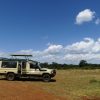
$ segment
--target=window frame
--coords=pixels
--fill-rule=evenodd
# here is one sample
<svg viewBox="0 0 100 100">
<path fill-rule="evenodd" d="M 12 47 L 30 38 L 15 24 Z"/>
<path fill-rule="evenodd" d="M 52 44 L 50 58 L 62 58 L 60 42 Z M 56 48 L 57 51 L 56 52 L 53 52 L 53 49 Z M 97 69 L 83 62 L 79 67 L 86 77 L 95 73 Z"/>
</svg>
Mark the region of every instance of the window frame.
<svg viewBox="0 0 100 100">
<path fill-rule="evenodd" d="M 30 69 L 38 69 L 38 67 L 32 63 L 29 63 L 30 67 Z M 31 67 L 31 64 L 36 67 L 33 68 Z"/>
<path fill-rule="evenodd" d="M 17 61 L 2 61 L 1 66 L 1 68 L 13 68 L 17 68 Z M 5 66 L 7 67 L 2 67 Z M 7 66 L 7 64 L 8 64 L 8 65 Z M 9 66 L 10 66 L 11 67 L 9 67 Z"/>
</svg>

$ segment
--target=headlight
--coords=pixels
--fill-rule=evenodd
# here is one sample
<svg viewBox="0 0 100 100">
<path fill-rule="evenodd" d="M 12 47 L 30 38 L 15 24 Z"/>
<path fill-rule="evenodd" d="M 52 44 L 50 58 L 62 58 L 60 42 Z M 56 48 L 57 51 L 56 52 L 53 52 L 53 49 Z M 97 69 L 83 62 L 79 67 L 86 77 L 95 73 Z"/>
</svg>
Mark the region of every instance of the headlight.
<svg viewBox="0 0 100 100">
<path fill-rule="evenodd" d="M 56 70 L 52 70 L 51 73 L 52 74 L 56 74 Z"/>
<path fill-rule="evenodd" d="M 53 74 L 53 70 L 52 69 L 51 74 Z"/>
</svg>

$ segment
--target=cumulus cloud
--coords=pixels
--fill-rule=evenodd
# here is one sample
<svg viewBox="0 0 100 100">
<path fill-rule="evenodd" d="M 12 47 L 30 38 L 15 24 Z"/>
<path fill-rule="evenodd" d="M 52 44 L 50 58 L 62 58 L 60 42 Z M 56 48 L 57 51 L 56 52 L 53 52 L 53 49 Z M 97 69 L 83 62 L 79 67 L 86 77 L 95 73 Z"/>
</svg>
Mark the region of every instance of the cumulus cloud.
<svg viewBox="0 0 100 100">
<path fill-rule="evenodd" d="M 1 51 L 0 52 L 0 58 L 5 57 L 9 56 L 8 55 L 8 54 Z"/>
<path fill-rule="evenodd" d="M 66 52 L 66 56 L 65 54 L 64 59 L 67 63 L 68 60 L 71 64 L 71 62 L 76 63 L 77 63 L 81 60 L 84 59 L 88 61 L 88 62 L 95 63 L 99 63 L 100 57 L 100 39 L 98 39 L 95 41 L 94 39 L 88 38 L 84 38 L 84 40 L 79 42 L 74 43 L 70 45 L 66 46 L 65 50 Z"/>
<path fill-rule="evenodd" d="M 91 38 L 84 38 L 82 41 L 76 42 L 72 44 L 65 46 L 57 44 L 59 45 L 57 45 L 51 44 L 47 46 L 49 47 L 41 51 L 35 51 L 31 49 L 27 50 L 22 50 L 17 53 L 26 54 L 31 54 L 33 55 L 33 59 L 41 62 L 46 62 L 53 63 L 51 62 L 63 63 L 74 64 L 78 64 L 80 60 L 84 59 L 92 63 L 99 63 L 100 55 L 100 38 L 99 38 L 96 40 L 95 40 Z"/>
<path fill-rule="evenodd" d="M 61 56 L 63 51 L 61 50 L 63 50 L 63 46 L 61 45 L 57 45 L 51 44 L 48 46 L 49 47 L 42 51 L 35 51 L 31 49 L 27 50 L 21 50 L 15 53 L 20 54 L 32 54 L 33 55 L 33 59 L 36 60 L 40 61 L 41 62 L 51 62 L 49 63 L 54 62 L 60 61 L 59 60 L 60 55 Z"/>
<path fill-rule="evenodd" d="M 62 45 L 53 44 L 47 45 L 49 46 L 45 49 L 40 51 L 41 50 L 35 51 L 33 49 L 25 50 L 21 50 L 14 53 L 21 54 L 31 54 L 33 55 L 32 59 L 40 62 L 46 62 L 50 63 L 54 62 L 61 63 L 74 64 L 78 64 L 80 60 L 84 59 L 85 60 L 86 60 L 91 63 L 100 63 L 100 38 L 99 38 L 95 40 L 91 38 L 85 38 L 81 41 L 80 41 L 73 43 L 69 45 L 64 46 Z M 2 52 L 1 51 L 0 56 L 3 56 L 7 54 L 7 53 Z"/>
<path fill-rule="evenodd" d="M 79 54 L 83 53 L 87 53 L 91 52 L 91 49 L 94 44 L 94 40 L 90 38 L 84 38 L 84 40 L 79 42 L 74 43 L 71 45 L 66 46 L 65 50 L 66 48 L 66 52 L 73 53 L 77 54 L 77 53 Z"/>
<path fill-rule="evenodd" d="M 49 47 L 43 51 L 46 53 L 49 54 L 56 54 L 60 53 L 63 48 L 63 46 L 61 45 L 49 45 Z"/>
<path fill-rule="evenodd" d="M 21 50 L 16 52 L 16 54 L 23 54 L 21 53 L 26 54 L 33 54 L 33 50 L 31 49 L 27 50 Z"/>
<path fill-rule="evenodd" d="M 85 22 L 89 22 L 93 20 L 95 17 L 95 12 L 90 10 L 91 9 L 86 9 L 78 13 L 78 15 L 76 17 L 76 24 L 81 24 Z"/>
</svg>

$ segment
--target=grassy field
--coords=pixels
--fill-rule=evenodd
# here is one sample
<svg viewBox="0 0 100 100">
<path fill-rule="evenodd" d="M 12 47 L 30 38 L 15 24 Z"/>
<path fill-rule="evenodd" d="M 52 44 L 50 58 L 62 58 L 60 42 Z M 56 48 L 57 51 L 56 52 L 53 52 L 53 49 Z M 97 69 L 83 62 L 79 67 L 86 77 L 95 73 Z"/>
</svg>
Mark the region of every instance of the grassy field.
<svg viewBox="0 0 100 100">
<path fill-rule="evenodd" d="M 33 83 L 34 85 L 38 85 L 42 87 L 43 87 L 44 90 L 48 92 L 52 93 L 58 96 L 62 96 L 66 98 L 68 98 L 68 100 L 79 100 L 77 99 L 81 100 L 81 98 L 89 97 L 90 99 L 91 100 L 96 100 L 91 98 L 96 98 L 98 97 L 99 99 L 97 100 L 100 100 L 100 74 L 100 70 L 96 69 L 97 70 L 58 70 L 57 72 L 57 76 L 55 77 L 56 81 L 56 82 L 45 83 L 41 82 L 37 83 L 38 82 Z"/>
<path fill-rule="evenodd" d="M 57 74 L 55 78 L 53 78 L 57 81 L 47 82 L 48 83 L 44 82 L 35 80 L 28 80 L 10 81 L 2 80 L 1 79 L 0 84 L 2 91 L 0 92 L 3 92 L 5 90 L 1 87 L 10 86 L 5 88 L 5 89 L 8 88 L 12 94 L 10 95 L 12 95 L 16 91 L 21 90 L 19 91 L 23 91 L 22 94 L 28 92 L 25 92 L 25 88 L 22 87 L 27 87 L 26 91 L 28 90 L 30 90 L 29 93 L 30 94 L 37 96 L 34 94 L 34 92 L 37 92 L 37 95 L 39 94 L 38 90 L 42 92 L 43 91 L 50 94 L 49 96 L 52 97 L 53 94 L 53 96 L 62 97 L 66 99 L 64 100 L 100 100 L 100 69 L 92 70 L 81 70 L 75 69 L 73 70 L 57 70 Z M 42 95 L 43 98 L 44 97 L 41 93 L 40 99 Z M 59 100 L 63 100 L 61 99 L 56 99 Z M 4 93 L 1 93 L 1 94 L 2 95 Z M 38 88 L 38 89 L 36 88 L 37 86 Z M 29 88 L 30 86 L 30 89 L 27 88 Z M 7 91 L 6 89 L 5 91 Z M 7 94 L 6 92 L 5 94 Z M 87 99 L 88 98 L 90 99 Z"/>
</svg>

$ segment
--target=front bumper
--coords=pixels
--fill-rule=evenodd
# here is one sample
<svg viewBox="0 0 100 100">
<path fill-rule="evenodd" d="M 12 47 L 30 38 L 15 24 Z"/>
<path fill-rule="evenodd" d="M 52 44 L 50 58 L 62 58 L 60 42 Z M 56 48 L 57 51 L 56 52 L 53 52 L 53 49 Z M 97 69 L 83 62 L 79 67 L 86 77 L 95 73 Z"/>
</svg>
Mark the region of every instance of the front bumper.
<svg viewBox="0 0 100 100">
<path fill-rule="evenodd" d="M 56 70 L 53 70 L 52 75 L 51 73 L 51 77 L 54 77 L 56 74 Z"/>
</svg>

